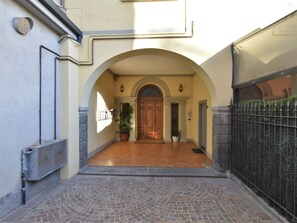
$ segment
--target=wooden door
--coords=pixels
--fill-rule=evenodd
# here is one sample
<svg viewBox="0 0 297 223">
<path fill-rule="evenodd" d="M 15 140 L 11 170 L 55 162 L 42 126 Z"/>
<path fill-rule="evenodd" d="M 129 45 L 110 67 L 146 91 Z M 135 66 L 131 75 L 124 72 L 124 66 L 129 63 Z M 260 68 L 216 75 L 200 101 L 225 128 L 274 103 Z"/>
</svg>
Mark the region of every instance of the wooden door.
<svg viewBox="0 0 297 223">
<path fill-rule="evenodd" d="M 163 137 L 163 102 L 162 98 L 158 97 L 140 97 L 139 100 L 138 107 L 139 111 L 138 116 L 138 138 L 141 139 L 162 139 Z"/>
<path fill-rule="evenodd" d="M 163 100 L 157 100 L 159 101 L 154 101 L 154 123 L 155 139 L 162 139 L 163 137 Z"/>
</svg>

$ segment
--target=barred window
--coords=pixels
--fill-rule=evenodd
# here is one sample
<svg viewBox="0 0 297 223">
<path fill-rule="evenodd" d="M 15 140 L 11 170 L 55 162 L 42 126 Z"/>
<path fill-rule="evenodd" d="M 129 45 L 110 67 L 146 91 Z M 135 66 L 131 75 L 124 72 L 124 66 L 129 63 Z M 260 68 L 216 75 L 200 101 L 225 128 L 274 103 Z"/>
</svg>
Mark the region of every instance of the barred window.
<svg viewBox="0 0 297 223">
<path fill-rule="evenodd" d="M 113 118 L 112 113 L 113 110 L 108 110 L 104 111 L 97 111 L 97 113 L 98 121 L 111 119 Z"/>
</svg>

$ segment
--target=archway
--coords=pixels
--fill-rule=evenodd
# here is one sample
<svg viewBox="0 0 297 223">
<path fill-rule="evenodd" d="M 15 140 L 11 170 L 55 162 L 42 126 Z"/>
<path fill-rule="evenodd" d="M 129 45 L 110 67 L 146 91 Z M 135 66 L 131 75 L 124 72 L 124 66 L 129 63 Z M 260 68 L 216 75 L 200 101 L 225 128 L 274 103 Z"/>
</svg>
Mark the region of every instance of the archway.
<svg viewBox="0 0 297 223">
<path fill-rule="evenodd" d="M 138 134 L 137 139 L 163 139 L 163 98 L 161 90 L 157 86 L 149 84 L 144 86 L 139 90 L 137 100 L 137 104 L 138 110 L 137 108 L 138 116 L 137 114 L 138 119 L 137 126 L 138 130 Z"/>
<path fill-rule="evenodd" d="M 162 122 L 163 126 L 162 134 L 159 134 L 158 137 L 163 137 L 165 142 L 171 142 L 171 108 L 172 104 L 179 104 L 179 108 L 181 116 L 179 120 L 179 127 L 182 131 L 181 141 L 184 142 L 188 141 L 187 134 L 187 124 L 189 115 L 194 114 L 195 111 L 193 106 L 193 113 L 192 112 L 192 106 L 187 107 L 189 97 L 183 93 L 177 91 L 180 81 L 184 81 L 184 77 L 180 76 L 178 81 L 176 75 L 170 78 L 173 79 L 169 82 L 165 79 L 171 76 L 157 76 L 145 75 L 141 79 L 134 77 L 135 82 L 125 82 L 125 92 L 121 94 L 119 86 L 122 82 L 121 79 L 115 82 L 115 102 L 116 100 L 115 110 L 119 112 L 118 104 L 125 102 L 129 102 L 136 110 L 133 122 L 135 125 L 130 133 L 130 140 L 135 141 L 138 136 L 139 127 L 138 126 L 138 110 L 137 97 L 142 88 L 150 84 L 158 87 L 162 94 L 163 100 L 162 102 L 163 106 L 163 118 Z M 206 74 L 202 68 L 193 61 L 186 57 L 177 53 L 159 49 L 142 49 L 127 52 L 116 56 L 106 61 L 97 68 L 89 77 L 85 83 L 81 97 L 82 97 L 80 102 L 81 108 L 88 107 L 86 100 L 88 101 L 92 87 L 99 77 L 107 71 L 113 64 L 126 58 L 132 57 L 136 55 L 149 54 L 161 55 L 173 58 L 178 60 L 178 62 L 185 64 L 190 67 L 196 72 L 195 77 L 200 77 L 193 82 L 193 81 L 186 82 L 189 83 L 194 84 L 200 83 L 198 89 L 201 91 L 210 92 L 208 93 L 198 95 L 209 95 L 208 101 L 210 106 L 216 105 L 217 101 L 216 92 L 211 78 Z M 197 102 L 200 96 L 189 102 L 195 104 Z M 101 148 L 107 144 L 98 144 L 97 148 Z M 190 140 L 196 144 L 197 144 L 197 139 Z M 194 123 L 197 112 L 192 118 Z M 117 140 L 117 134 L 115 134 L 114 140 Z M 212 118 L 208 124 L 212 125 Z M 187 92 L 187 85 L 184 85 L 186 90 Z M 79 123 L 82 125 L 88 123 Z M 211 118 L 211 112 L 209 116 Z M 211 138 L 207 141 L 211 141 Z M 209 148 L 212 148 L 210 144 Z"/>
<path fill-rule="evenodd" d="M 88 106 L 88 102 L 91 91 L 98 78 L 110 67 L 114 64 L 120 61 L 134 56 L 148 54 L 157 55 L 161 55 L 176 59 L 181 62 L 193 69 L 196 73 L 201 78 L 208 89 L 211 95 L 211 100 L 212 106 L 217 106 L 217 93 L 213 81 L 207 73 L 194 61 L 187 57 L 176 52 L 166 50 L 162 49 L 153 49 L 149 48 L 147 49 L 140 49 L 128 51 L 124 53 L 115 56 L 107 60 L 99 66 L 91 73 L 86 82 L 81 89 L 80 102 L 80 108 L 84 108 Z"/>
</svg>

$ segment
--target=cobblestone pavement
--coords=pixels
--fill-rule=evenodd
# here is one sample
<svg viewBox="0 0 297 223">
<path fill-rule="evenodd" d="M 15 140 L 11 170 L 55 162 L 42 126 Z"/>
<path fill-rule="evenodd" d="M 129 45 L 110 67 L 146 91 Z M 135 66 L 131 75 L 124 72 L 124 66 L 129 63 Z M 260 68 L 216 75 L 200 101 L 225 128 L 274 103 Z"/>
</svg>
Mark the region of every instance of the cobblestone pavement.
<svg viewBox="0 0 297 223">
<path fill-rule="evenodd" d="M 126 222 L 124 223 L 142 222 L 147 223 L 154 222 L 176 222 L 180 223 L 185 222 L 195 222 L 202 223 L 219 222 L 226 223 L 239 222 L 243 223 L 250 222 L 277 222 L 258 204 L 244 191 L 229 179 L 177 177 L 127 177 L 105 176 L 75 176 L 72 180 L 63 182 L 54 187 L 50 191 L 41 194 L 26 205 L 22 207 L 1 222 L 69 222 L 73 223 L 86 222 L 95 223 Z"/>
</svg>

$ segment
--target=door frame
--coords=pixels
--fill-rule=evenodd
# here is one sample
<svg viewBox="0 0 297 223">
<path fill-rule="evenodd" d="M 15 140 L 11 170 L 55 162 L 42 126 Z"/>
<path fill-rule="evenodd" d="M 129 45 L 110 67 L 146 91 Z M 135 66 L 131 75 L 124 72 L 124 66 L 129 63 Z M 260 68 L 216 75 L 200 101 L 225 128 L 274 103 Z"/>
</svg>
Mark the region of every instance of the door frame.
<svg viewBox="0 0 297 223">
<path fill-rule="evenodd" d="M 137 122 L 136 127 L 137 131 L 136 135 L 137 134 L 136 138 L 139 139 L 140 135 L 139 127 L 140 123 L 140 113 L 139 115 L 140 109 L 140 104 L 141 100 L 140 99 L 141 97 L 139 95 L 143 89 L 148 88 L 146 87 L 151 87 L 155 88 L 160 92 L 161 96 L 159 97 L 158 97 L 161 102 L 162 100 L 162 128 L 161 130 L 162 134 L 161 136 L 163 140 L 164 138 L 164 99 L 162 90 L 157 86 L 153 84 L 145 84 L 147 85 L 143 85 L 139 90 L 137 94 L 137 113 Z M 146 98 L 145 96 L 144 98 Z M 147 98 L 149 98 L 148 96 Z"/>
<path fill-rule="evenodd" d="M 207 151 L 207 108 L 208 108 L 207 104 L 207 100 L 201 100 L 203 101 L 199 101 L 198 108 L 199 113 L 198 124 L 198 131 L 199 147 L 200 147 L 204 150 Z M 205 126 L 201 125 L 203 124 L 202 119 L 203 119 L 202 114 L 202 110 L 204 105 L 205 107 L 205 117 L 206 121 L 205 122 Z M 202 133 L 204 130 L 204 135 L 205 145 L 202 145 L 202 139 L 203 135 Z"/>
</svg>

